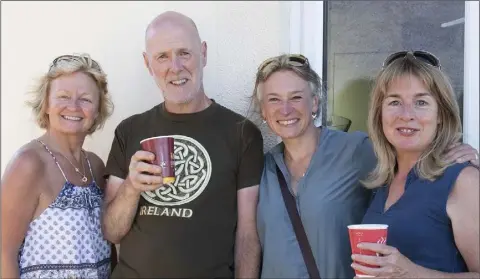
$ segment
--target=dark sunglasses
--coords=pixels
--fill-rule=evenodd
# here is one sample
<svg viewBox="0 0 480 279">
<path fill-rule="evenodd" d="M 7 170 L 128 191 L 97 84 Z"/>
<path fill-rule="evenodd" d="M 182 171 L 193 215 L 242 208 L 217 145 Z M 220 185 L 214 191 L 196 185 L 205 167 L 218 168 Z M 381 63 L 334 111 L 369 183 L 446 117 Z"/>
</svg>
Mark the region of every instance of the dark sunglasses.
<svg viewBox="0 0 480 279">
<path fill-rule="evenodd" d="M 431 53 L 426 51 L 402 51 L 391 54 L 387 57 L 383 63 L 382 69 L 383 68 L 385 68 L 389 65 L 394 61 L 400 58 L 403 58 L 409 55 L 410 55 L 416 59 L 429 64 L 440 69 L 441 68 L 440 61 L 438 58 Z"/>
<path fill-rule="evenodd" d="M 291 54 L 287 56 L 288 60 L 288 64 L 295 67 L 307 66 L 310 64 L 309 63 L 308 59 L 304 56 L 300 54 Z M 279 56 L 271 58 L 270 58 L 266 60 L 259 66 L 258 70 L 261 71 L 265 69 L 268 65 L 274 61 L 278 60 Z"/>
<path fill-rule="evenodd" d="M 56 66 L 58 62 L 65 61 L 76 61 L 74 60 L 80 61 L 80 60 L 85 57 L 82 57 L 74 55 L 62 55 L 54 59 L 50 66 L 49 71 L 54 67 Z M 89 58 L 92 62 L 92 67 L 101 72 L 102 72 L 102 70 L 99 64 L 94 60 L 90 58 Z"/>
</svg>

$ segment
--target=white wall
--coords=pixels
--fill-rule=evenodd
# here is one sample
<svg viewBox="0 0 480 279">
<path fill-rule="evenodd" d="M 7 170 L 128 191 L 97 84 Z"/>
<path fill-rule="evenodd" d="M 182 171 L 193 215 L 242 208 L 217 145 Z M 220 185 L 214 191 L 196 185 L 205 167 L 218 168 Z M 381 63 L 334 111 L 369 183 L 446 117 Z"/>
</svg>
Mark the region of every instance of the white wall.
<svg viewBox="0 0 480 279">
<path fill-rule="evenodd" d="M 197 24 L 202 38 L 208 45 L 208 62 L 205 71 L 205 87 L 207 94 L 218 102 L 242 114 L 246 113 L 249 95 L 253 88 L 255 69 L 263 59 L 289 50 L 289 2 L 95 2 L 3 2 L 1 13 L 2 54 L 1 113 L 1 165 L 2 175 L 8 161 L 17 149 L 43 132 L 34 124 L 31 112 L 24 104 L 27 91 L 32 84 L 33 79 L 47 70 L 52 60 L 58 55 L 85 52 L 100 63 L 107 73 L 115 107 L 114 115 L 108 120 L 104 129 L 95 133 L 85 144 L 85 149 L 93 151 L 106 161 L 116 125 L 124 118 L 143 111 L 162 101 L 161 94 L 155 86 L 143 64 L 142 54 L 145 27 L 156 15 L 167 10 L 174 10 L 190 16 Z M 271 146 L 275 138 L 267 134 L 266 145 Z"/>
</svg>

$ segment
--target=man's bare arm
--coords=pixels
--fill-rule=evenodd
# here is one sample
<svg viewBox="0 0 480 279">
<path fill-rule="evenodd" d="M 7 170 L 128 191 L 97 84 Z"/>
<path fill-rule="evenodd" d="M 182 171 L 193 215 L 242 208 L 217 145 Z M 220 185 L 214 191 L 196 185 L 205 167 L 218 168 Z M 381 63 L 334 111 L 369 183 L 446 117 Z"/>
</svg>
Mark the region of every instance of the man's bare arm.
<svg viewBox="0 0 480 279">
<path fill-rule="evenodd" d="M 103 233 L 105 238 L 113 243 L 118 244 L 123 237 L 127 234 L 131 227 L 138 206 L 138 202 L 140 198 L 140 195 L 128 190 L 129 188 L 126 181 L 120 178 L 111 175 L 107 183 L 105 194 L 105 206 L 103 211 L 102 226 Z"/>
<path fill-rule="evenodd" d="M 159 188 L 163 185 L 163 179 L 161 175 L 161 167 L 144 162 L 153 160 L 154 156 L 152 153 L 144 151 L 137 151 L 132 157 L 129 169 L 129 174 L 125 180 L 114 176 L 109 177 L 105 191 L 105 202 L 102 217 L 102 230 L 105 238 L 113 243 L 118 244 L 121 240 L 129 231 L 133 222 L 136 213 L 141 192 L 146 191 L 152 191 Z"/>
<path fill-rule="evenodd" d="M 256 213 L 258 198 L 258 185 L 255 186 L 244 188 L 237 192 L 238 219 L 236 236 L 235 263 L 235 278 L 259 278 L 259 268 L 261 251 L 256 224 Z"/>
</svg>

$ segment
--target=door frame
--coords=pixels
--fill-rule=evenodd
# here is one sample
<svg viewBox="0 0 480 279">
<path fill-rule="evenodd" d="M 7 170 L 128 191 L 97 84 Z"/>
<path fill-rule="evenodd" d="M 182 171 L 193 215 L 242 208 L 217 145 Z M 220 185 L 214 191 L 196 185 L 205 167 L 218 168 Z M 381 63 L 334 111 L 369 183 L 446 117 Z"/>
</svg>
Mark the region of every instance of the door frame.
<svg viewBox="0 0 480 279">
<path fill-rule="evenodd" d="M 464 84 L 463 107 L 463 141 L 469 144 L 478 150 L 479 150 L 479 94 L 479 36 L 479 1 L 465 1 L 465 15 L 464 22 L 465 26 L 464 51 Z"/>
<path fill-rule="evenodd" d="M 302 54 L 308 57 L 310 65 L 318 74 L 322 80 L 326 80 L 326 63 L 323 58 L 326 57 L 326 41 L 324 41 L 327 37 L 324 23 L 326 19 L 326 1 L 290 1 L 290 39 L 289 52 Z M 315 124 L 318 126 L 326 124 L 327 108 L 327 97 L 326 90 L 322 90 L 321 99 L 321 113 L 317 119 Z"/>
</svg>

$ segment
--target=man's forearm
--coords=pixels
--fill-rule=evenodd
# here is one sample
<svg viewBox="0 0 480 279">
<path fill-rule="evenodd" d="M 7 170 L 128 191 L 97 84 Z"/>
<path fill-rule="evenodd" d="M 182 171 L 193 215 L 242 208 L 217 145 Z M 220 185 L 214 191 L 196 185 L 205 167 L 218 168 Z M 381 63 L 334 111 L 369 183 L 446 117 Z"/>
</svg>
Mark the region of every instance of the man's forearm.
<svg viewBox="0 0 480 279">
<path fill-rule="evenodd" d="M 257 233 L 256 232 L 242 233 L 237 233 L 236 239 L 235 260 L 235 278 L 259 278 L 260 262 L 260 258 L 261 250 L 259 241 Z"/>
<path fill-rule="evenodd" d="M 110 203 L 106 205 L 103 215 L 102 225 L 104 236 L 106 239 L 116 244 L 118 244 L 123 237 L 127 234 L 130 229 L 137 210 L 140 195 L 129 189 L 126 180 L 120 187 L 116 196 Z"/>
</svg>

